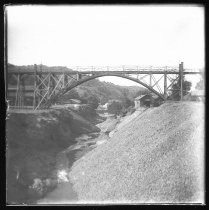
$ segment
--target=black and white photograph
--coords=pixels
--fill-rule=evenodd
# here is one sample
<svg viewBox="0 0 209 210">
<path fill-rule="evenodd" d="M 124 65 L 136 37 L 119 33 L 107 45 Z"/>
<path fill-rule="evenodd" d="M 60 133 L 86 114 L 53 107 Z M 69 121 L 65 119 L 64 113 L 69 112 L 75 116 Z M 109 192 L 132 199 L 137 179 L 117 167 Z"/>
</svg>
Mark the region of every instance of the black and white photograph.
<svg viewBox="0 0 209 210">
<path fill-rule="evenodd" d="M 4 6 L 4 63 L 6 114 L 6 205 L 11 206 L 33 205 L 38 206 L 65 205 L 162 205 L 205 205 L 205 7 L 200 4 L 133 4 L 103 5 L 67 4 L 63 5 L 9 4 Z"/>
</svg>

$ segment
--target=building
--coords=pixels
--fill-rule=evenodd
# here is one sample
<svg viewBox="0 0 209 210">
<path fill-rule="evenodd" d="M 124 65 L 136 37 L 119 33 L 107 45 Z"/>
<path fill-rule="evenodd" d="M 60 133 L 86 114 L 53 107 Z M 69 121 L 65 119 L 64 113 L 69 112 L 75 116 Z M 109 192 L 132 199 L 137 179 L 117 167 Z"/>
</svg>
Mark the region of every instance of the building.
<svg viewBox="0 0 209 210">
<path fill-rule="evenodd" d="M 140 107 L 150 107 L 154 106 L 155 107 L 161 105 L 163 103 L 163 99 L 162 99 L 158 96 L 152 93 L 149 94 L 141 95 L 136 98 L 135 99 L 135 108 Z"/>
<path fill-rule="evenodd" d="M 139 97 L 135 98 L 134 104 L 135 102 L 135 108 L 140 107 L 145 107 L 143 106 L 149 107 L 151 103 L 151 95 L 149 94 L 144 95 L 138 96 Z"/>
<path fill-rule="evenodd" d="M 103 105 L 99 104 L 98 109 L 99 110 L 108 110 L 108 106 L 112 104 L 113 102 L 117 102 L 122 103 L 122 101 L 120 100 L 114 99 L 109 100 L 106 104 Z"/>
<path fill-rule="evenodd" d="M 81 101 L 77 99 L 69 99 L 68 100 L 64 100 L 63 99 L 62 104 L 81 104 Z"/>
<path fill-rule="evenodd" d="M 106 106 L 104 105 L 99 104 L 99 105 L 96 110 L 98 113 L 103 113 L 107 112 L 107 103 Z"/>
<path fill-rule="evenodd" d="M 52 108 L 56 109 L 57 107 L 57 109 L 64 108 L 70 108 L 75 110 L 79 110 L 79 108 L 83 105 L 80 100 L 76 99 L 66 99 L 68 100 L 64 100 L 56 101 L 58 102 L 54 104 L 56 105 L 52 105 Z"/>
</svg>

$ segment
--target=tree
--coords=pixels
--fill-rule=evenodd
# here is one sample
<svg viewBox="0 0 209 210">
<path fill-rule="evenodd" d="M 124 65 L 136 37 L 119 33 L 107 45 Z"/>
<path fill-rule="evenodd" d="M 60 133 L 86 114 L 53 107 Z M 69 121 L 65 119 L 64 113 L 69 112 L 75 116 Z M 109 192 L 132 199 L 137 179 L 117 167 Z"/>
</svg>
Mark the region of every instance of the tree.
<svg viewBox="0 0 209 210">
<path fill-rule="evenodd" d="M 80 97 L 78 93 L 75 89 L 73 89 L 71 90 L 60 97 L 58 103 L 62 103 L 66 101 L 69 101 L 69 99 L 76 99 L 80 100 Z"/>
<path fill-rule="evenodd" d="M 135 93 L 135 98 L 141 95 L 144 95 L 149 93 L 149 90 L 144 88 L 140 89 L 142 90 L 137 91 L 136 95 Z"/>
<path fill-rule="evenodd" d="M 108 107 L 108 113 L 116 115 L 119 115 L 123 107 L 121 103 L 116 101 L 113 101 Z"/>
<path fill-rule="evenodd" d="M 134 106 L 134 101 L 133 101 L 128 98 L 123 98 L 122 103 L 122 105 L 126 108 L 131 107 L 129 106 Z"/>
<path fill-rule="evenodd" d="M 97 108 L 99 104 L 99 99 L 94 95 L 92 95 L 88 97 L 87 100 L 87 104 L 93 108 L 94 109 L 96 109 Z"/>
<path fill-rule="evenodd" d="M 180 86 L 181 88 L 181 83 L 180 79 L 178 80 L 176 80 L 178 81 L 174 83 L 171 88 L 171 93 L 170 97 L 174 100 L 180 100 L 181 98 L 181 93 Z M 182 85 L 183 91 L 183 96 L 187 95 L 189 92 L 191 88 L 191 84 L 192 86 L 191 82 L 185 80 L 183 75 L 183 81 Z"/>
<path fill-rule="evenodd" d="M 202 78 L 196 85 L 195 89 L 200 90 L 204 90 L 204 80 Z"/>
<path fill-rule="evenodd" d="M 108 101 L 108 97 L 104 96 L 102 96 L 100 100 L 101 105 L 103 105 L 107 103 Z"/>
<path fill-rule="evenodd" d="M 75 89 L 73 89 L 71 90 L 65 94 L 65 98 L 72 99 L 80 99 L 80 97 L 78 93 Z"/>
<path fill-rule="evenodd" d="M 121 99 L 122 99 L 122 106 L 123 104 L 124 108 L 127 108 L 131 106 L 134 106 L 134 101 L 133 96 L 131 99 L 130 95 L 131 95 L 129 90 L 124 88 L 122 91 L 123 95 Z"/>
</svg>

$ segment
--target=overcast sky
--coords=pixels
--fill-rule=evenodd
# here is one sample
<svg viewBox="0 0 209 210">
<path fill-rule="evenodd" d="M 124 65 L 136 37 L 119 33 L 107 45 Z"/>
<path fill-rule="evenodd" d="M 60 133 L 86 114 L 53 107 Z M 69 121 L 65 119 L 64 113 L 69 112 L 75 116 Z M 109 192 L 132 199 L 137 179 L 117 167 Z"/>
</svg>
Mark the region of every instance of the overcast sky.
<svg viewBox="0 0 209 210">
<path fill-rule="evenodd" d="M 133 6 L 11 6 L 7 7 L 8 15 L 8 62 L 17 65 L 41 64 L 52 66 L 56 65 L 67 66 L 106 65 L 104 66 L 127 65 L 171 66 L 177 66 L 183 60 L 185 68 L 204 68 L 204 11 L 203 7 L 197 6 L 139 6 L 135 5 Z"/>
</svg>

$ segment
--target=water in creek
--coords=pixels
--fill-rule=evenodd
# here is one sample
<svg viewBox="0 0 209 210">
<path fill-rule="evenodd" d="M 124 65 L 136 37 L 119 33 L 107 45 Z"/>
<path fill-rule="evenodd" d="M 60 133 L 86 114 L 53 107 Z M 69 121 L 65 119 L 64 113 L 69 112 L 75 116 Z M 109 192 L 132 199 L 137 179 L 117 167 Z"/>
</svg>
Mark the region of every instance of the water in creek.
<svg viewBox="0 0 209 210">
<path fill-rule="evenodd" d="M 77 194 L 73 191 L 72 184 L 69 182 L 68 177 L 68 173 L 70 169 L 74 162 L 93 149 L 98 145 L 103 143 L 108 139 L 108 135 L 102 135 L 101 137 L 100 133 L 92 133 L 90 134 L 84 134 L 80 136 L 75 139 L 75 144 L 72 145 L 65 150 L 59 153 L 57 157 L 57 174 L 58 184 L 56 188 L 56 189 L 49 193 L 42 199 L 37 201 L 37 204 L 63 204 L 67 203 L 76 202 L 77 198 Z"/>
</svg>

